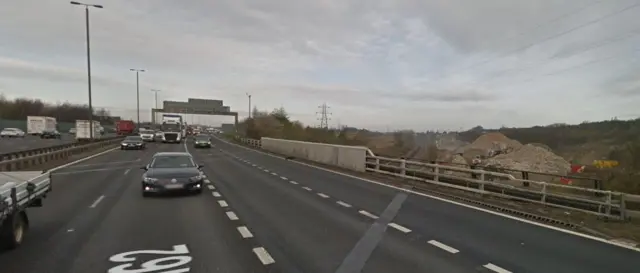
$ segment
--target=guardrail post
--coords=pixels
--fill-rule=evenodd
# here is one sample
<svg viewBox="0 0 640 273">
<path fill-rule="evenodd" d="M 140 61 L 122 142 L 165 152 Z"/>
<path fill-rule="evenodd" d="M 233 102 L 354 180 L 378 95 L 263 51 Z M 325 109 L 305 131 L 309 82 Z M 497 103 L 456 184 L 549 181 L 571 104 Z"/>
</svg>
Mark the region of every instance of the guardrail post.
<svg viewBox="0 0 640 273">
<path fill-rule="evenodd" d="M 542 196 L 540 201 L 544 204 L 545 203 L 546 203 L 547 188 L 547 184 L 545 183 L 542 184 L 541 194 Z"/>
<path fill-rule="evenodd" d="M 607 192 L 606 205 L 606 215 L 611 215 L 612 201 L 612 192 L 610 191 Z"/>
<path fill-rule="evenodd" d="M 626 194 L 622 193 L 624 194 L 620 194 L 620 216 L 621 220 L 625 221 L 629 218 L 627 218 L 626 203 Z"/>
<path fill-rule="evenodd" d="M 529 180 L 529 176 L 528 175 L 529 173 L 525 171 L 522 171 L 522 174 L 523 180 Z M 528 182 L 523 182 L 523 186 L 525 187 L 529 187 L 530 185 L 530 183 Z"/>
<path fill-rule="evenodd" d="M 435 175 L 434 176 L 434 181 L 439 182 L 439 176 L 440 172 L 439 165 L 435 165 L 434 170 Z"/>
<path fill-rule="evenodd" d="M 378 172 L 380 169 L 380 160 L 379 158 L 375 158 L 375 168 Z"/>
<path fill-rule="evenodd" d="M 407 160 L 403 159 L 402 158 L 400 167 L 401 169 L 401 173 L 403 177 L 406 176 L 406 161 Z"/>
</svg>

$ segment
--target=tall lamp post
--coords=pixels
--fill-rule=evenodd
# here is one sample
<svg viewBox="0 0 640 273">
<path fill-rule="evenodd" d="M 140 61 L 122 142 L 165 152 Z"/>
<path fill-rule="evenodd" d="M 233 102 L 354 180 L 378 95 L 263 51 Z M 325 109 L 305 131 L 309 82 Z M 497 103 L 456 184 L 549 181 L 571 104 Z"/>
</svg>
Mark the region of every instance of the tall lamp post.
<svg viewBox="0 0 640 273">
<path fill-rule="evenodd" d="M 89 13 L 89 7 L 98 8 L 102 9 L 103 7 L 102 5 L 92 4 L 87 4 L 75 1 L 71 1 L 70 4 L 75 5 L 84 6 L 85 8 L 86 33 L 87 61 L 88 88 L 89 110 L 89 116 L 90 126 L 89 124 L 90 139 L 94 138 L 93 114 L 92 101 L 91 76 L 91 72 L 90 49 L 90 36 Z"/>
<path fill-rule="evenodd" d="M 152 90 L 150 91 L 155 93 L 155 104 L 154 108 L 158 109 L 158 92 L 162 91 L 160 90 L 154 89 L 150 89 Z M 155 125 L 155 121 L 156 117 L 155 113 L 152 108 L 152 120 L 154 123 Z"/>
<path fill-rule="evenodd" d="M 251 97 L 252 95 L 248 93 L 246 93 L 246 94 L 248 98 L 248 116 L 250 119 L 252 114 L 251 112 L 252 108 L 251 110 Z"/>
<path fill-rule="evenodd" d="M 140 105 L 139 84 L 139 73 L 141 72 L 145 72 L 145 70 L 143 69 L 133 69 L 133 68 L 129 70 L 132 71 L 136 72 L 136 81 L 137 99 L 137 128 L 140 128 Z"/>
</svg>

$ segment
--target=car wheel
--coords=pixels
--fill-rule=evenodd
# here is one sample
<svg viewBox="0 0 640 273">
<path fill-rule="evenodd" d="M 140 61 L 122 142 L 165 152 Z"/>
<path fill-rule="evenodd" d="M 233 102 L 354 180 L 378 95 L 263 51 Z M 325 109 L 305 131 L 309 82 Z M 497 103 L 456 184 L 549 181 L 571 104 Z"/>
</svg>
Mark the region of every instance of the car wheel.
<svg viewBox="0 0 640 273">
<path fill-rule="evenodd" d="M 23 212 L 14 214 L 6 220 L 0 229 L 0 242 L 5 249 L 14 249 L 21 245 L 22 242 L 27 229 L 28 229 L 28 219 L 25 213 Z"/>
</svg>

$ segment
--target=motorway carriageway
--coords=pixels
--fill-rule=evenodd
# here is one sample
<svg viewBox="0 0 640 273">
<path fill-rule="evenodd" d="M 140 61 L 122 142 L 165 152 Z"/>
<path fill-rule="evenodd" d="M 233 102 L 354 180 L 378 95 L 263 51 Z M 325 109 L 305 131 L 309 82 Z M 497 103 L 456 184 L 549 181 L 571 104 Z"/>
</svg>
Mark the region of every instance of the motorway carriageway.
<svg viewBox="0 0 640 273">
<path fill-rule="evenodd" d="M 76 142 L 75 135 L 66 133 L 61 133 L 61 139 L 43 139 L 39 136 L 27 135 L 23 138 L 0 138 L 0 154 L 3 154 L 17 152 L 35 149 L 45 148 L 53 146 L 68 144 Z M 103 138 L 114 137 L 116 134 L 106 134 L 101 137 Z"/>
<path fill-rule="evenodd" d="M 43 207 L 30 209 L 31 228 L 23 245 L 18 249 L 0 254 L 0 272 L 5 273 L 26 273 L 161 272 L 170 273 L 193 272 L 286 272 L 376 272 L 444 272 L 541 272 L 578 273 L 601 272 L 639 272 L 640 254 L 635 251 L 503 216 L 310 167 L 214 139 L 215 148 L 198 150 L 184 144 L 150 144 L 146 151 L 111 151 L 57 171 L 53 181 L 53 190 Z M 140 185 L 141 169 L 157 151 L 186 151 L 193 153 L 197 163 L 203 164 L 208 183 L 202 195 L 142 198 Z"/>
</svg>

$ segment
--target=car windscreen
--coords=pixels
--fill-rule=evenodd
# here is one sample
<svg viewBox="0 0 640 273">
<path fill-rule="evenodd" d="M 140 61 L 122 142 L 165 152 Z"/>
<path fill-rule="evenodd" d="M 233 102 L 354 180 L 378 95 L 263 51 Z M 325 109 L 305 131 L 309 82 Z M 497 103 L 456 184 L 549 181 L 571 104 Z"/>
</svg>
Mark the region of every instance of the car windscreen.
<svg viewBox="0 0 640 273">
<path fill-rule="evenodd" d="M 151 168 L 191 168 L 196 167 L 195 164 L 190 156 L 180 155 L 174 156 L 158 156 L 154 157 L 150 165 Z"/>
<path fill-rule="evenodd" d="M 209 137 L 197 137 L 199 136 L 195 137 L 195 140 L 198 141 L 209 141 Z"/>
<path fill-rule="evenodd" d="M 155 132 L 154 131 L 144 130 L 139 133 L 144 134 L 154 134 Z"/>
<path fill-rule="evenodd" d="M 131 136 L 130 137 L 126 137 L 125 140 L 126 141 L 142 141 L 142 138 L 141 137 Z"/>
</svg>

